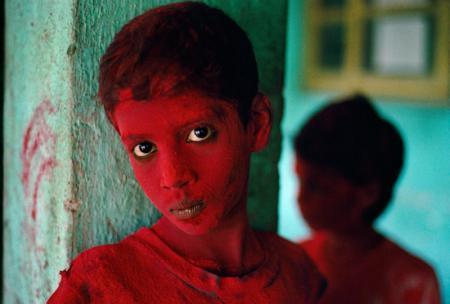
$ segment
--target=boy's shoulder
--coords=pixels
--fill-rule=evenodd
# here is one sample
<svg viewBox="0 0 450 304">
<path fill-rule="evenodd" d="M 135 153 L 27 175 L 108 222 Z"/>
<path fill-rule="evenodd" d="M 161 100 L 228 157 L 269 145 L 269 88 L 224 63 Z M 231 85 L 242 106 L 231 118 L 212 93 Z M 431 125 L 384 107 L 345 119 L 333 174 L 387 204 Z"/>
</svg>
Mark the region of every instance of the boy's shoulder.
<svg viewBox="0 0 450 304">
<path fill-rule="evenodd" d="M 307 255 L 304 250 L 294 243 L 272 232 L 257 231 L 258 238 L 268 245 L 275 249 L 284 258 L 299 260 L 309 264 L 312 263 L 310 259 Z"/>
<path fill-rule="evenodd" d="M 439 303 L 439 284 L 435 273 L 432 267 L 425 261 L 409 252 L 391 240 L 385 239 L 383 243 L 373 252 L 364 269 L 368 272 L 376 274 L 380 281 L 385 282 L 386 294 L 398 300 L 393 302 L 406 303 L 419 303 L 419 301 L 425 303 Z"/>
<path fill-rule="evenodd" d="M 313 261 L 307 254 L 303 248 L 292 242 L 272 232 L 257 232 L 259 238 L 265 245 L 269 247 L 285 262 L 290 263 L 301 266 L 306 271 L 316 271 L 317 269 Z"/>
<path fill-rule="evenodd" d="M 373 249 L 371 253 L 367 255 L 364 262 L 365 266 L 364 270 L 368 268 L 374 271 L 378 271 L 380 269 L 390 269 L 392 271 L 398 270 L 399 273 L 406 274 L 410 274 L 434 276 L 433 268 L 423 260 L 409 252 L 393 241 L 383 236 L 383 239 L 378 246 Z M 309 256 L 315 257 L 320 255 L 320 251 L 323 246 L 324 236 L 320 234 L 317 234 L 313 237 L 299 242 L 299 245 L 306 251 Z"/>
<path fill-rule="evenodd" d="M 272 251 L 279 257 L 281 269 L 286 279 L 290 278 L 294 281 L 299 282 L 303 282 L 303 286 L 298 286 L 298 288 L 304 288 L 312 298 L 318 299 L 323 294 L 327 284 L 325 279 L 312 260 L 302 248 L 296 244 L 272 232 L 257 232 L 259 239 L 263 242 L 266 247 L 270 247 Z"/>
<path fill-rule="evenodd" d="M 96 299 L 104 300 L 109 299 L 114 296 L 118 303 L 137 303 L 132 299 L 136 296 L 134 291 L 141 289 L 141 281 L 147 281 L 147 289 L 157 288 L 158 284 L 152 284 L 151 281 L 160 279 L 165 275 L 164 270 L 164 266 L 158 265 L 159 261 L 153 252 L 151 243 L 146 243 L 150 229 L 146 228 L 141 228 L 137 232 L 114 244 L 96 246 L 86 250 L 79 254 L 72 262 L 68 269 L 60 272 L 61 280 L 58 288 L 47 303 L 86 303 Z M 106 295 L 107 290 L 112 291 Z"/>
<path fill-rule="evenodd" d="M 422 277 L 427 277 L 434 278 L 435 274 L 433 268 L 425 261 L 409 252 L 396 243 L 386 238 L 384 245 L 380 247 L 379 251 L 380 255 L 380 259 L 385 260 L 391 270 L 392 269 L 395 273 L 396 269 L 398 273 L 404 275 L 416 275 Z"/>
<path fill-rule="evenodd" d="M 123 262 L 127 264 L 139 262 L 139 256 L 143 254 L 143 250 L 147 254 L 151 250 L 150 243 L 145 243 L 149 229 L 147 228 L 141 228 L 136 232 L 126 237 L 118 243 L 95 246 L 86 250 L 81 253 L 72 261 L 71 266 L 68 271 L 74 268 L 77 270 L 80 268 L 87 271 L 103 271 L 107 269 L 113 269 L 109 266 L 127 266 L 123 264 L 119 265 L 117 263 Z"/>
</svg>

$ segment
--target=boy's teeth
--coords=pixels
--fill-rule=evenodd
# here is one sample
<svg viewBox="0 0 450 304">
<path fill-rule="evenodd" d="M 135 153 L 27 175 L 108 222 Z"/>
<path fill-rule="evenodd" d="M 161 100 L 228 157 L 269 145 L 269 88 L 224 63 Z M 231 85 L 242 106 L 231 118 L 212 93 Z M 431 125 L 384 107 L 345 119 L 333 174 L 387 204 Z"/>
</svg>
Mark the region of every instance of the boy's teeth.
<svg viewBox="0 0 450 304">
<path fill-rule="evenodd" d="M 189 208 L 181 209 L 177 209 L 170 211 L 177 217 L 183 219 L 187 219 L 192 217 L 198 214 L 201 210 L 203 206 L 202 202 Z"/>
</svg>

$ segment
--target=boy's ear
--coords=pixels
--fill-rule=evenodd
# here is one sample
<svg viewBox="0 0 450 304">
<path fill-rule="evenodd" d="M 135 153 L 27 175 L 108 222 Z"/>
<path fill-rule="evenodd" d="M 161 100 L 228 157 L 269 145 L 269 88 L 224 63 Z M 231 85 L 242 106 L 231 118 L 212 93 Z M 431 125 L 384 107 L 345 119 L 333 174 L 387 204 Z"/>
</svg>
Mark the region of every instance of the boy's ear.
<svg viewBox="0 0 450 304">
<path fill-rule="evenodd" d="M 370 182 L 369 184 L 359 187 L 357 193 L 360 204 L 363 210 L 364 210 L 370 207 L 377 201 L 378 201 L 380 194 L 380 187 L 379 183 L 375 182 Z"/>
<path fill-rule="evenodd" d="M 269 98 L 265 95 L 259 92 L 253 99 L 251 108 L 250 117 L 247 128 L 252 141 L 251 144 L 251 148 L 252 152 L 256 152 L 261 150 L 266 147 L 268 143 L 271 129 L 272 125 L 273 115 L 272 107 Z"/>
<path fill-rule="evenodd" d="M 295 156 L 294 169 L 294 170 L 297 176 L 301 175 L 300 174 L 300 161 L 297 155 Z"/>
<path fill-rule="evenodd" d="M 113 109 L 112 111 L 105 111 L 106 116 L 109 122 L 113 127 L 120 137 L 121 135 L 114 113 L 115 113 Z"/>
</svg>

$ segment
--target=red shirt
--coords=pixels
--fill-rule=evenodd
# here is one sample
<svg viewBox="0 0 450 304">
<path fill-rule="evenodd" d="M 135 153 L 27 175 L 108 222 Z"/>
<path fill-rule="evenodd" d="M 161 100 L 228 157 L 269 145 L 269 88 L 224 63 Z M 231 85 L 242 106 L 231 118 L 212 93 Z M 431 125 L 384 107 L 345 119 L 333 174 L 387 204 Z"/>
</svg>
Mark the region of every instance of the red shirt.
<svg viewBox="0 0 450 304">
<path fill-rule="evenodd" d="M 439 289 L 436 277 L 432 268 L 423 261 L 410 254 L 388 239 L 383 239 L 380 244 L 361 260 L 342 270 L 338 271 L 332 269 L 321 249 L 324 241 L 320 234 L 315 237 L 300 244 L 316 264 L 327 280 L 327 288 L 320 302 L 322 304 L 336 303 L 361 304 L 369 303 L 396 304 L 436 304 L 440 303 Z"/>
<path fill-rule="evenodd" d="M 248 274 L 238 277 L 223 277 L 209 272 L 190 263 L 171 249 L 149 228 L 143 228 L 117 244 L 100 246 L 87 250 L 78 256 L 67 271 L 61 272 L 62 279 L 58 288 L 47 303 L 51 303 L 206 303 L 316 303 L 322 292 L 324 284 L 322 277 L 305 253 L 297 246 L 271 233 L 256 232 L 265 252 L 265 259 L 259 267 Z"/>
</svg>

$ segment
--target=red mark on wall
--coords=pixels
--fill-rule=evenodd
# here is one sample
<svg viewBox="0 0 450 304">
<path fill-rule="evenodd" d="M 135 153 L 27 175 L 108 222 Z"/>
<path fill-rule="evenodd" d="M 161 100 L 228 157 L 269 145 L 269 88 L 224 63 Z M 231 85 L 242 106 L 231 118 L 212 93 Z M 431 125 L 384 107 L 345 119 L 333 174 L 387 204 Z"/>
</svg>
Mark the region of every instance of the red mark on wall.
<svg viewBox="0 0 450 304">
<path fill-rule="evenodd" d="M 44 100 L 36 109 L 27 126 L 23 139 L 21 158 L 22 160 L 22 173 L 21 178 L 24 190 L 25 198 L 31 202 L 30 211 L 30 215 L 33 221 L 36 221 L 38 197 L 39 192 L 42 181 L 45 176 L 49 176 L 56 164 L 56 136 L 47 123 L 47 117 L 56 111 L 50 101 Z"/>
</svg>

